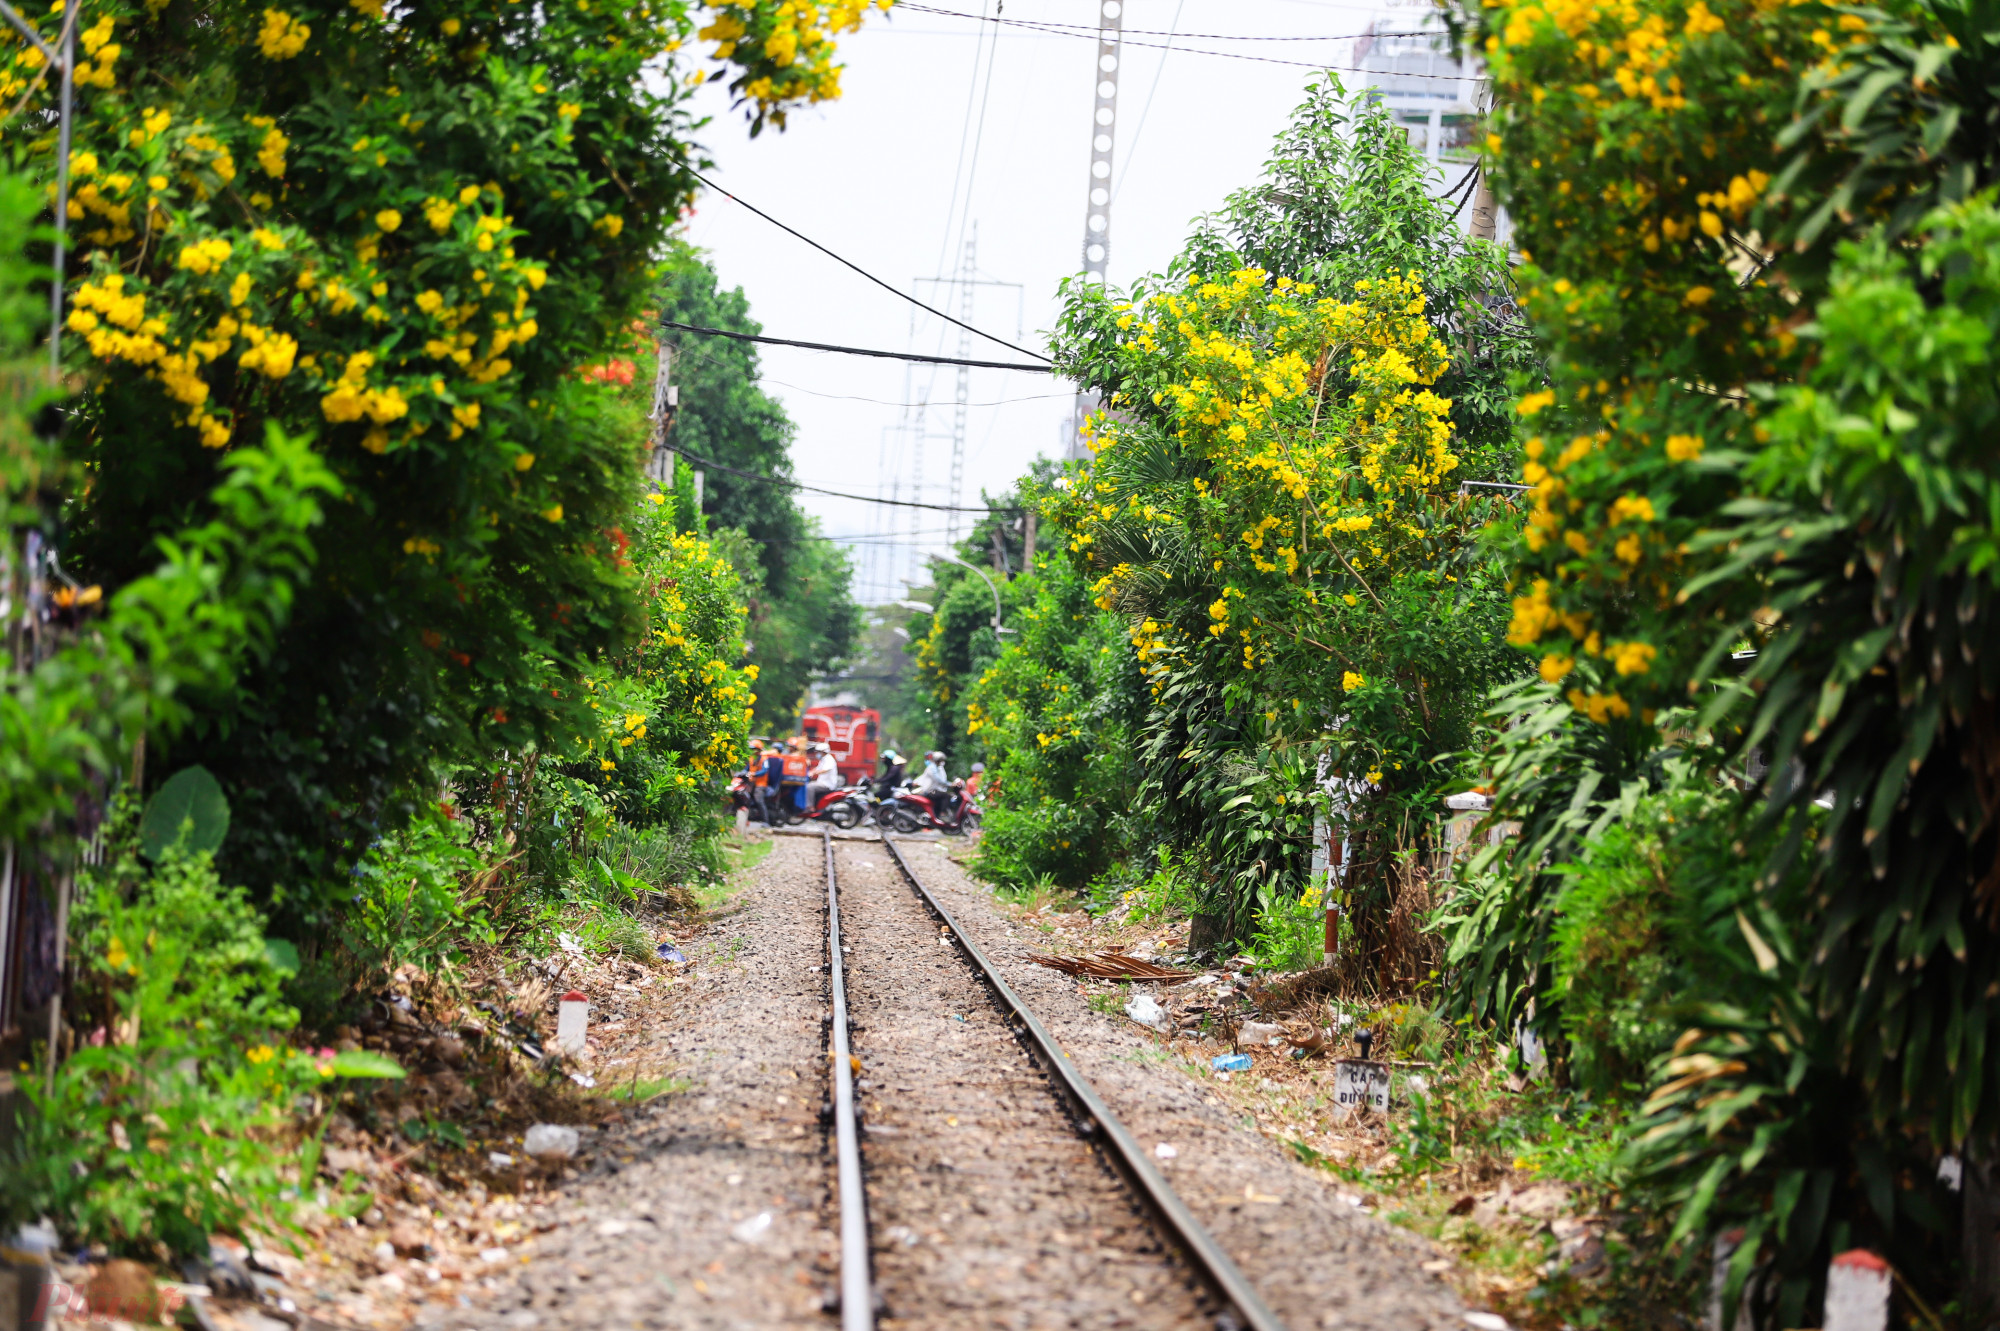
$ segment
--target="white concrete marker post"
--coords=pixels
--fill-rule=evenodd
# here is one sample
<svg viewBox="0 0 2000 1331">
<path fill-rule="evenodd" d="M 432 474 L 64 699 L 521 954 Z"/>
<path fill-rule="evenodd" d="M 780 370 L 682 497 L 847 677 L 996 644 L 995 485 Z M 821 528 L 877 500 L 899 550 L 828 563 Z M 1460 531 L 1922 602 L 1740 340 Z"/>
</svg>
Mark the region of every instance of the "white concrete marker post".
<svg viewBox="0 0 2000 1331">
<path fill-rule="evenodd" d="M 1875 1253 L 1862 1249 L 1854 1249 L 1836 1256 L 1830 1263 L 1823 1318 L 1823 1331 L 1887 1331 L 1892 1278 L 1887 1263 Z"/>
<path fill-rule="evenodd" d="M 589 1004 L 586 995 L 579 991 L 571 991 L 563 996 L 560 1002 L 557 1033 L 555 1044 L 559 1052 L 578 1057 L 585 1052 L 586 1046 Z"/>
<path fill-rule="evenodd" d="M 1389 1105 L 1389 1070 L 1386 1064 L 1374 1061 L 1354 1060 L 1340 1060 L 1335 1062 L 1335 1104 L 1348 1113 L 1364 1107 L 1386 1115 Z"/>
</svg>

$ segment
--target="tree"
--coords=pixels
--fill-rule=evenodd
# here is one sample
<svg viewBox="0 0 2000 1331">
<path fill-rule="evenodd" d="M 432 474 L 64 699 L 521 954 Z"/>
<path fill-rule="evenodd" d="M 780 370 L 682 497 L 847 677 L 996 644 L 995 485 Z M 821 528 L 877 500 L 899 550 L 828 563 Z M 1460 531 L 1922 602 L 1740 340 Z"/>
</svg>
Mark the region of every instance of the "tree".
<svg viewBox="0 0 2000 1331">
<path fill-rule="evenodd" d="M 706 472 L 702 508 L 712 531 L 739 530 L 748 544 L 731 548 L 749 603 L 751 652 L 761 671 L 755 723 L 765 730 L 786 730 L 796 724 L 799 705 L 813 676 L 836 668 L 855 643 L 860 614 L 850 592 L 852 573 L 847 557 L 799 507 L 784 483 L 792 477 L 790 450 L 797 432 L 780 404 L 758 387 L 759 359 L 752 344 L 666 331 L 676 346 L 675 373 L 682 390 L 672 443 L 693 457 L 714 461 L 773 480 L 750 480 L 715 468 Z M 721 291 L 713 268 L 697 250 L 676 241 L 661 294 L 662 319 L 753 334 L 760 333 L 742 290 Z"/>
<path fill-rule="evenodd" d="M 1661 1063 L 1644 1158 L 1683 1208 L 1675 1233 L 1701 1236 L 1750 1217 L 1731 1279 L 1764 1273 L 1774 1318 L 1804 1316 L 1830 1246 L 1860 1226 L 1897 1242 L 1945 1223 L 1925 1183 L 1929 1152 L 1963 1150 L 1976 1197 L 2000 1148 L 2000 1078 L 1988 991 L 2000 978 L 1992 786 L 1993 420 L 1994 214 L 1982 191 L 1999 176 L 1990 92 L 1997 70 L 1989 4 L 1945 2 L 1879 10 L 1675 1 L 1597 10 L 1503 3 L 1474 14 L 1500 97 L 1489 153 L 1523 248 L 1523 301 L 1549 354 L 1550 386 L 1521 398 L 1535 507 L 1507 547 L 1518 585 L 1510 636 L 1541 657 L 1542 702 L 1522 709 L 1501 814 L 1576 830 L 1621 818 L 1632 790 L 1658 781 L 1667 724 L 1709 781 L 1725 775 L 1750 792 L 1730 812 L 1743 844 L 1766 848 L 1760 889 L 1785 925 L 1756 957 L 1773 990 L 1701 1021 Z M 1497 963 L 1475 998 L 1502 1020 L 1547 990 L 1533 958 L 1560 898 L 1534 858 L 1566 847 L 1531 840 L 1493 893 L 1490 917 L 1545 922 L 1515 931 L 1475 928 L 1459 942 Z M 1796 1167 L 1806 1127 L 1835 1101 L 1853 1112 L 1834 1169 L 1865 1184 L 1847 1208 Z M 1968 1305 L 1991 1304 L 1991 1226 L 1968 1230 Z M 1617 762 L 1572 761 L 1557 782 L 1544 755 L 1616 751 Z M 1937 1264 L 1913 1277 L 1936 1293 Z"/>
<path fill-rule="evenodd" d="M 1506 264 L 1495 246 L 1466 239 L 1425 186 L 1432 170 L 1379 106 L 1353 110 L 1331 76 L 1312 84 L 1266 175 L 1194 236 L 1170 269 L 1119 294 L 1071 285 L 1055 345 L 1058 365 L 1107 395 L 1111 410 L 1092 421 L 1094 458 L 1049 509 L 1092 577 L 1098 605 L 1126 617 L 1154 708 L 1144 730 L 1142 802 L 1175 849 L 1201 848 L 1214 903 L 1246 937 L 1259 897 L 1302 892 L 1317 758 L 1350 794 L 1333 812 L 1364 863 L 1357 885 L 1368 895 L 1386 890 L 1391 859 L 1413 814 L 1421 825 L 1455 775 L 1436 760 L 1472 743 L 1487 688 L 1520 669 L 1501 639 L 1503 588 L 1476 540 L 1497 503 L 1459 487 L 1468 456 L 1489 472 L 1507 452 L 1491 403 L 1505 395 L 1505 371 L 1526 358 L 1519 330 L 1506 320 Z"/>
<path fill-rule="evenodd" d="M 216 0 L 106 1 L 81 21 L 71 218 L 77 242 L 65 357 L 91 380 L 71 419 L 71 449 L 91 479 L 71 503 L 72 561 L 113 588 L 142 576 L 155 538 L 201 521 L 232 454 L 272 425 L 306 436 L 340 484 L 317 545 L 327 556 L 251 677 L 193 700 L 197 721 L 173 751 L 222 775 L 237 813 L 230 872 L 270 891 L 333 882 L 360 835 L 396 810 L 440 758 L 566 740 L 584 721 L 580 691 L 559 682 L 637 628 L 637 602 L 617 555 L 637 443 L 572 369 L 607 345 L 651 292 L 650 261 L 694 190 L 685 90 L 706 75 L 682 72 L 694 23 L 689 6 L 435 4 L 390 11 L 378 0 L 313 0 L 281 8 Z M 782 123 L 784 105 L 837 93 L 830 36 L 859 24 L 861 6 L 807 2 L 782 7 L 718 5 L 706 31 L 756 124 Z M 49 178 L 56 145 L 50 84 L 10 29 L 17 54 L 0 84 L 29 107 L 5 132 L 25 161 Z"/>
</svg>

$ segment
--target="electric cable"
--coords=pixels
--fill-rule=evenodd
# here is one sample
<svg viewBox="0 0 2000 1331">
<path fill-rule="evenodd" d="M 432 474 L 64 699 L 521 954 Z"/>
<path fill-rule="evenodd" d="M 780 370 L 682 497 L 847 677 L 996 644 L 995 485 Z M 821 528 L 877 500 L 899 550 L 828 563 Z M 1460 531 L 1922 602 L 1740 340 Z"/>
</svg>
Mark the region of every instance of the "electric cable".
<svg viewBox="0 0 2000 1331">
<path fill-rule="evenodd" d="M 689 166 L 684 168 L 692 176 L 720 194 L 835 260 L 856 273 L 902 299 L 981 337 L 1026 355 L 1046 361 L 1046 357 L 967 324 L 931 306 L 868 272 L 852 262 L 731 193 Z"/>
<path fill-rule="evenodd" d="M 901 408 L 909 408 L 929 404 L 913 402 L 897 402 L 854 395 L 832 394 L 784 381 L 760 372 L 755 381 L 759 384 L 768 384 L 828 400 L 849 401 Z M 1046 393 L 967 403 L 968 406 L 981 408 L 998 407 L 1026 402 L 1070 398 L 1075 395 L 1069 393 Z M 737 368 L 718 358 L 700 351 L 692 346 L 681 346 L 676 354 L 688 355 L 718 369 L 734 372 Z"/>
<path fill-rule="evenodd" d="M 1317 61 L 1301 61 L 1229 51 L 1207 50 L 1196 47 L 1171 47 L 1158 43 L 1121 39 L 1121 46 L 1168 50 L 1181 50 L 1189 53 L 1299 68 L 1370 74 L 1388 78 L 1483 83 L 1487 81 L 1485 75 L 1449 75 L 1377 70 L 1353 65 L 1341 65 Z M 1092 32 L 1052 28 L 1044 23 L 1000 18 L 980 20 L 1057 35 L 1097 40 Z M 1356 36 L 1445 36 L 1441 32 L 1360 34 Z M 925 12 L 963 18 L 977 17 L 955 11 L 926 8 Z M 911 5 L 898 5 L 907 8 L 919 8 Z"/>
<path fill-rule="evenodd" d="M 864 496 L 831 490 L 796 481 L 744 470 L 701 457 L 669 445 L 669 451 L 674 452 L 694 466 L 781 487 L 878 505 L 921 509 L 935 511 L 981 513 L 1005 512 L 1010 513 L 1026 511 L 1020 506 L 990 506 L 975 507 L 946 505 Z"/>
<path fill-rule="evenodd" d="M 661 320 L 660 326 L 706 335 L 718 336 L 734 340 L 888 359 L 1048 374 L 1057 373 L 1053 364 L 1029 364 L 996 362 L 871 349 L 750 334 L 666 320 Z"/>
<path fill-rule="evenodd" d="M 1112 190 L 1109 205 L 1115 205 L 1122 192 L 1123 183 L 1129 176 L 1139 143 L 1166 66 L 1179 20 L 1184 8 L 1185 0 L 1177 0 L 1177 4 L 1167 37 L 1166 49 L 1161 56 L 1138 122 L 1127 144 L 1118 178 Z"/>
<path fill-rule="evenodd" d="M 1435 30 L 1420 32 L 1374 32 L 1322 35 L 1282 35 L 1274 36 L 1206 33 L 1184 33 L 1178 35 L 1187 39 L 1222 40 L 1262 42 L 1312 42 L 1354 40 L 1371 36 L 1386 37 L 1421 36 L 1432 35 Z M 926 13 L 959 18 L 979 17 L 986 22 L 985 16 L 975 16 L 956 11 L 898 0 L 896 10 Z M 1097 26 L 1046 20 L 1028 21 L 1050 29 L 1074 29 L 1086 35 L 1094 35 L 1098 30 Z M 1123 28 L 1121 32 L 1130 35 L 1174 36 L 1173 30 L 1150 30 Z"/>
</svg>

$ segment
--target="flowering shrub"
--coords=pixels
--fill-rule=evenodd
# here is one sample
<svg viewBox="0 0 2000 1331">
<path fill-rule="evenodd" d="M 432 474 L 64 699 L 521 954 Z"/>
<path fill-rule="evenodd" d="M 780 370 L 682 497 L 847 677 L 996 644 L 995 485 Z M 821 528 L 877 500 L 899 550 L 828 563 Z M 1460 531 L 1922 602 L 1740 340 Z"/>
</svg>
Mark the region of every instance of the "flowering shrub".
<svg viewBox="0 0 2000 1331">
<path fill-rule="evenodd" d="M 716 800 L 720 779 L 744 761 L 758 667 L 733 664 L 742 658 L 745 615 L 734 571 L 699 534 L 678 530 L 672 497 L 652 492 L 638 507 L 628 555 L 641 586 L 646 618 L 642 634 L 628 651 L 604 658 L 581 676 L 594 726 L 577 737 L 584 774 L 601 786 L 620 820 L 633 826 L 683 822 Z"/>
<path fill-rule="evenodd" d="M 1461 477 L 1490 473 L 1491 444 L 1469 439 L 1476 466 L 1467 467 L 1448 381 L 1491 395 L 1496 366 L 1459 350 L 1467 321 L 1506 291 L 1497 251 L 1465 240 L 1421 187 L 1426 165 L 1379 108 L 1348 120 L 1338 97 L 1315 87 L 1286 151 L 1348 155 L 1286 200 L 1292 224 L 1282 227 L 1245 202 L 1231 204 L 1246 247 L 1267 231 L 1333 235 L 1351 241 L 1318 253 L 1271 246 L 1295 271 L 1266 270 L 1205 232 L 1170 271 L 1121 295 L 1072 287 L 1058 344 L 1058 362 L 1108 393 L 1108 409 L 1092 422 L 1093 461 L 1047 509 L 1093 574 L 1097 604 L 1130 620 L 1129 639 L 1155 706 L 1144 735 L 1148 796 L 1170 810 L 1175 841 L 1205 841 L 1218 890 L 1241 912 L 1275 888 L 1281 898 L 1303 889 L 1304 842 L 1311 815 L 1312 755 L 1273 751 L 1311 745 L 1349 793 L 1335 814 L 1380 869 L 1413 806 L 1427 815 L 1445 778 L 1432 760 L 1469 744 L 1487 686 L 1512 668 L 1500 640 L 1499 578 L 1477 552 L 1475 536 L 1494 511 L 1493 500 L 1460 490 Z M 1289 181 L 1289 158 L 1279 159 L 1272 177 Z"/>
<path fill-rule="evenodd" d="M 224 454 L 263 438 L 267 423 L 310 435 L 343 489 L 318 544 L 329 556 L 258 675 L 233 697 L 204 696 L 205 724 L 186 755 L 214 769 L 236 797 L 240 829 L 225 853 L 253 884 L 337 883 L 352 831 L 412 799 L 440 743 L 460 756 L 568 737 L 585 724 L 577 691 L 554 685 L 585 656 L 620 643 L 639 610 L 616 553 L 635 441 L 576 368 L 597 361 L 649 292 L 651 260 L 692 196 L 685 46 L 700 24 L 689 5 L 445 4 L 387 9 L 377 0 L 300 0 L 275 6 L 215 0 L 84 0 L 69 219 L 73 241 L 65 359 L 92 384 L 69 419 L 72 445 L 95 479 L 75 507 L 67 562 L 113 590 L 144 572 L 151 540 L 205 511 Z M 856 7 L 791 3 L 714 9 L 741 30 L 723 60 L 768 81 L 749 96 L 760 125 L 792 103 L 836 94 L 831 35 L 860 21 Z M 11 28 L 0 34 L 0 89 L 27 105 L 0 133 L 43 181 L 53 181 L 52 87 L 36 53 Z"/>
<path fill-rule="evenodd" d="M 336 1072 L 335 1055 L 294 1050 L 283 1039 L 298 1018 L 280 996 L 282 974 L 264 937 L 263 921 L 242 890 L 220 884 L 209 857 L 172 850 L 150 868 L 139 858 L 131 817 L 115 817 L 106 864 L 81 873 L 74 928 L 81 1009 L 70 1014 L 83 1040 L 55 1072 L 52 1094 L 43 1094 L 39 1077 L 23 1078 L 37 1112 L 22 1117 L 14 1157 L 0 1167 L 0 1209 L 11 1222 L 53 1216 L 68 1240 L 152 1260 L 160 1251 L 205 1257 L 212 1233 L 285 1226 L 290 1220 L 286 1191 L 312 1179 L 312 1166 L 299 1164 L 294 1100 Z"/>
</svg>

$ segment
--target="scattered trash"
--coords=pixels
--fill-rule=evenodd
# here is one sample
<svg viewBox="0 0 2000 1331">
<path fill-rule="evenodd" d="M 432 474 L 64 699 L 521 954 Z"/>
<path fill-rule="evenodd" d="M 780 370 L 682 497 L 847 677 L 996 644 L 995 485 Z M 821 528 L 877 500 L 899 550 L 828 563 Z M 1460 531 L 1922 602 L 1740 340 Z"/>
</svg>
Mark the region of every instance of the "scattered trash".
<svg viewBox="0 0 2000 1331">
<path fill-rule="evenodd" d="M 1511 1331 L 1510 1323 L 1503 1317 L 1489 1312 L 1474 1311 L 1463 1314 L 1465 1322 L 1479 1331 Z"/>
<path fill-rule="evenodd" d="M 1252 1066 L 1250 1055 L 1238 1053 L 1217 1056 L 1212 1059 L 1212 1069 L 1219 1072 L 1248 1071 Z"/>
<path fill-rule="evenodd" d="M 657 958 L 672 964 L 684 964 L 688 957 L 670 942 L 661 942 L 656 949 Z"/>
<path fill-rule="evenodd" d="M 1162 1142 L 1157 1144 L 1153 1151 L 1156 1157 L 1162 1160 L 1176 1159 L 1179 1153 L 1177 1148 L 1169 1143 Z"/>
<path fill-rule="evenodd" d="M 496 1264 L 506 1261 L 508 1253 L 504 1247 L 493 1247 L 482 1250 L 479 1255 L 482 1262 L 489 1264 Z"/>
<path fill-rule="evenodd" d="M 1405 1088 L 1408 1094 L 1414 1097 L 1427 1095 L 1429 1087 L 1427 1078 L 1420 1074 L 1410 1074 L 1405 1077 Z"/>
<path fill-rule="evenodd" d="M 919 1237 L 914 1230 L 906 1226 L 897 1225 L 888 1229 L 886 1233 L 887 1237 L 905 1247 L 914 1247 L 919 1241 Z"/>
<path fill-rule="evenodd" d="M 582 1054 L 586 1048 L 589 1004 L 586 995 L 574 990 L 563 995 L 559 1005 L 558 1026 L 555 1046 L 559 1051 L 573 1056 Z"/>
<path fill-rule="evenodd" d="M 1030 954 L 1028 961 L 1074 976 L 1083 975 L 1099 978 L 1158 980 L 1184 980 L 1192 977 L 1193 973 L 1163 968 L 1149 961 L 1114 950 L 1107 950 L 1091 956 L 1059 956 Z"/>
<path fill-rule="evenodd" d="M 1124 1014 L 1137 1023 L 1156 1030 L 1165 1030 L 1168 1024 L 1168 1013 L 1151 993 L 1140 993 L 1134 995 L 1124 1006 Z"/>
<path fill-rule="evenodd" d="M 568 1075 L 572 1081 L 579 1086 L 589 1090 L 597 1085 L 593 1075 L 573 1072 Z"/>
<path fill-rule="evenodd" d="M 514 1165 L 514 1159 L 512 1155 L 499 1152 L 490 1152 L 488 1159 L 489 1166 L 494 1169 L 508 1169 Z"/>
<path fill-rule="evenodd" d="M 773 1222 L 772 1212 L 764 1211 L 734 1226 L 731 1231 L 732 1237 L 743 1243 L 756 1243 L 771 1229 Z"/>
<path fill-rule="evenodd" d="M 580 956 L 583 952 L 582 944 L 576 935 L 566 932 L 559 932 L 557 936 L 557 942 L 559 949 L 574 956 Z"/>
<path fill-rule="evenodd" d="M 575 1128 L 560 1125 L 537 1124 L 528 1129 L 524 1141 L 524 1152 L 530 1156 L 541 1158 L 570 1158 L 576 1154 L 580 1145 L 580 1135 Z"/>
<path fill-rule="evenodd" d="M 1240 1046 L 1258 1047 L 1276 1044 L 1286 1035 L 1284 1029 L 1280 1024 L 1249 1021 L 1244 1021 L 1238 1031 L 1237 1042 Z"/>
<path fill-rule="evenodd" d="M 598 1223 L 595 1227 L 594 1232 L 598 1237 L 617 1237 L 626 1233 L 634 1228 L 632 1222 L 619 1219 L 608 1219 Z"/>
<path fill-rule="evenodd" d="M 394 1246 L 388 1240 L 383 1240 L 376 1245 L 373 1251 L 374 1256 L 378 1262 L 385 1263 L 395 1260 L 396 1254 Z"/>
</svg>

